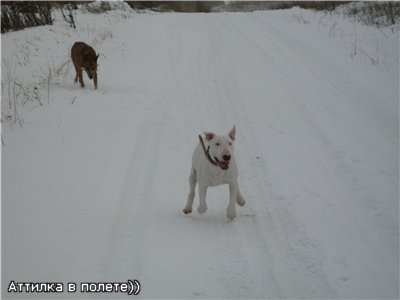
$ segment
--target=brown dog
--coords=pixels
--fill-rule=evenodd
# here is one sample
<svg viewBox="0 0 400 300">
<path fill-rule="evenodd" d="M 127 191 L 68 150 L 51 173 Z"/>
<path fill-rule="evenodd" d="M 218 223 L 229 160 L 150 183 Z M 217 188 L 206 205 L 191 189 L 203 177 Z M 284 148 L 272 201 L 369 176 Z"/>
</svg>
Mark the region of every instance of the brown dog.
<svg viewBox="0 0 400 300">
<path fill-rule="evenodd" d="M 89 79 L 93 79 L 94 83 L 95 89 L 97 89 L 97 66 L 98 66 L 97 62 L 98 56 L 93 48 L 83 42 L 75 42 L 71 49 L 71 57 L 76 70 L 76 76 L 74 81 L 75 83 L 79 80 L 82 89 L 85 85 L 83 81 L 82 72 L 84 70 L 87 72 Z"/>
</svg>

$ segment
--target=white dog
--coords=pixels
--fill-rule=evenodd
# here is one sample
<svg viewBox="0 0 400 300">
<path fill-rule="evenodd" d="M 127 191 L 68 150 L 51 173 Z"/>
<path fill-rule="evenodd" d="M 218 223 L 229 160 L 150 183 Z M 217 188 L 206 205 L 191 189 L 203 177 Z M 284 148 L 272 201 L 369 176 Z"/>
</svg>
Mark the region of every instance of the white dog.
<svg viewBox="0 0 400 300">
<path fill-rule="evenodd" d="M 206 132 L 204 137 L 199 136 L 200 141 L 193 153 L 192 160 L 192 166 L 189 180 L 190 190 L 185 208 L 182 210 L 186 215 L 192 212 L 193 201 L 195 196 L 195 190 L 196 182 L 199 182 L 199 195 L 200 203 L 197 211 L 201 214 L 207 212 L 206 195 L 206 191 L 209 186 L 216 186 L 228 183 L 230 194 L 229 204 L 227 208 L 227 216 L 230 220 L 236 217 L 236 211 L 235 204 L 244 205 L 245 201 L 240 193 L 237 180 L 238 176 L 238 171 L 234 155 L 233 145 L 235 140 L 236 130 L 235 125 L 227 136 L 219 136 L 213 133 Z"/>
</svg>

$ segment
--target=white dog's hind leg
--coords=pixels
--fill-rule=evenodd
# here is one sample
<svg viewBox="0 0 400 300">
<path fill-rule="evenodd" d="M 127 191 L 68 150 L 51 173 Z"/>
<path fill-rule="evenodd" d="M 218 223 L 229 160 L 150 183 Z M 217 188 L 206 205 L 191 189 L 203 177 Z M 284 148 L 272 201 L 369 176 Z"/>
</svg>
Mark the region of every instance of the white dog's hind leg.
<svg viewBox="0 0 400 300">
<path fill-rule="evenodd" d="M 235 207 L 238 195 L 238 187 L 237 183 L 233 183 L 235 184 L 229 184 L 230 198 L 230 200 L 227 209 L 227 217 L 230 219 L 234 219 L 236 216 L 236 207 Z"/>
<path fill-rule="evenodd" d="M 190 190 L 188 196 L 187 202 L 185 207 L 182 211 L 186 214 L 188 214 L 192 212 L 192 208 L 195 195 L 195 188 L 197 180 L 196 170 L 192 167 L 191 172 L 189 178 L 189 182 Z"/>
<path fill-rule="evenodd" d="M 205 186 L 200 185 L 200 182 L 199 185 L 199 197 L 200 203 L 198 209 L 198 213 L 202 214 L 206 212 L 207 210 L 206 197 L 207 187 Z"/>
<path fill-rule="evenodd" d="M 241 206 L 244 206 L 245 205 L 245 201 L 239 189 L 238 190 L 238 191 L 236 199 L 236 203 Z"/>
</svg>

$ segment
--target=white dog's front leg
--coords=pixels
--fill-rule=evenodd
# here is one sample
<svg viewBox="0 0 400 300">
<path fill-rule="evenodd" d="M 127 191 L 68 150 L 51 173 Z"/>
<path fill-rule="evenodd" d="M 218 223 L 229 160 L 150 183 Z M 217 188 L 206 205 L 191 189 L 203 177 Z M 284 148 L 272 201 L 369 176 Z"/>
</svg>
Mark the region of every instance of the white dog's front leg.
<svg viewBox="0 0 400 300">
<path fill-rule="evenodd" d="M 227 217 L 230 219 L 234 219 L 236 216 L 236 206 L 235 208 L 238 191 L 238 185 L 235 181 L 235 183 L 229 184 L 230 198 L 229 203 L 227 209 Z"/>
<path fill-rule="evenodd" d="M 197 178 L 196 174 L 196 170 L 192 167 L 191 172 L 189 179 L 189 183 L 190 189 L 185 207 L 182 211 L 186 214 L 188 214 L 192 212 L 192 208 L 193 202 L 195 195 L 195 189 Z"/>
<path fill-rule="evenodd" d="M 206 198 L 207 186 L 203 186 L 199 184 L 199 197 L 200 203 L 198 208 L 198 212 L 201 214 L 205 213 L 207 210 Z"/>
<path fill-rule="evenodd" d="M 236 201 L 237 204 L 241 206 L 244 206 L 245 204 L 245 200 L 242 195 L 239 188 L 238 189 Z"/>
</svg>

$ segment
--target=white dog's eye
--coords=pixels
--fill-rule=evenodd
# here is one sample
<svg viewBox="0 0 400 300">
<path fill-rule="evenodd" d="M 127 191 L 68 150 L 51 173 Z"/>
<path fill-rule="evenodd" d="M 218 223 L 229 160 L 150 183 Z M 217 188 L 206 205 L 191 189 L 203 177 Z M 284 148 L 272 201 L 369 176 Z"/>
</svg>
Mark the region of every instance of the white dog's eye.
<svg viewBox="0 0 400 300">
<path fill-rule="evenodd" d="M 218 142 L 214 144 L 217 146 L 220 146 L 220 143 Z"/>
<path fill-rule="evenodd" d="M 232 144 L 230 141 L 229 143 L 230 147 Z"/>
</svg>

